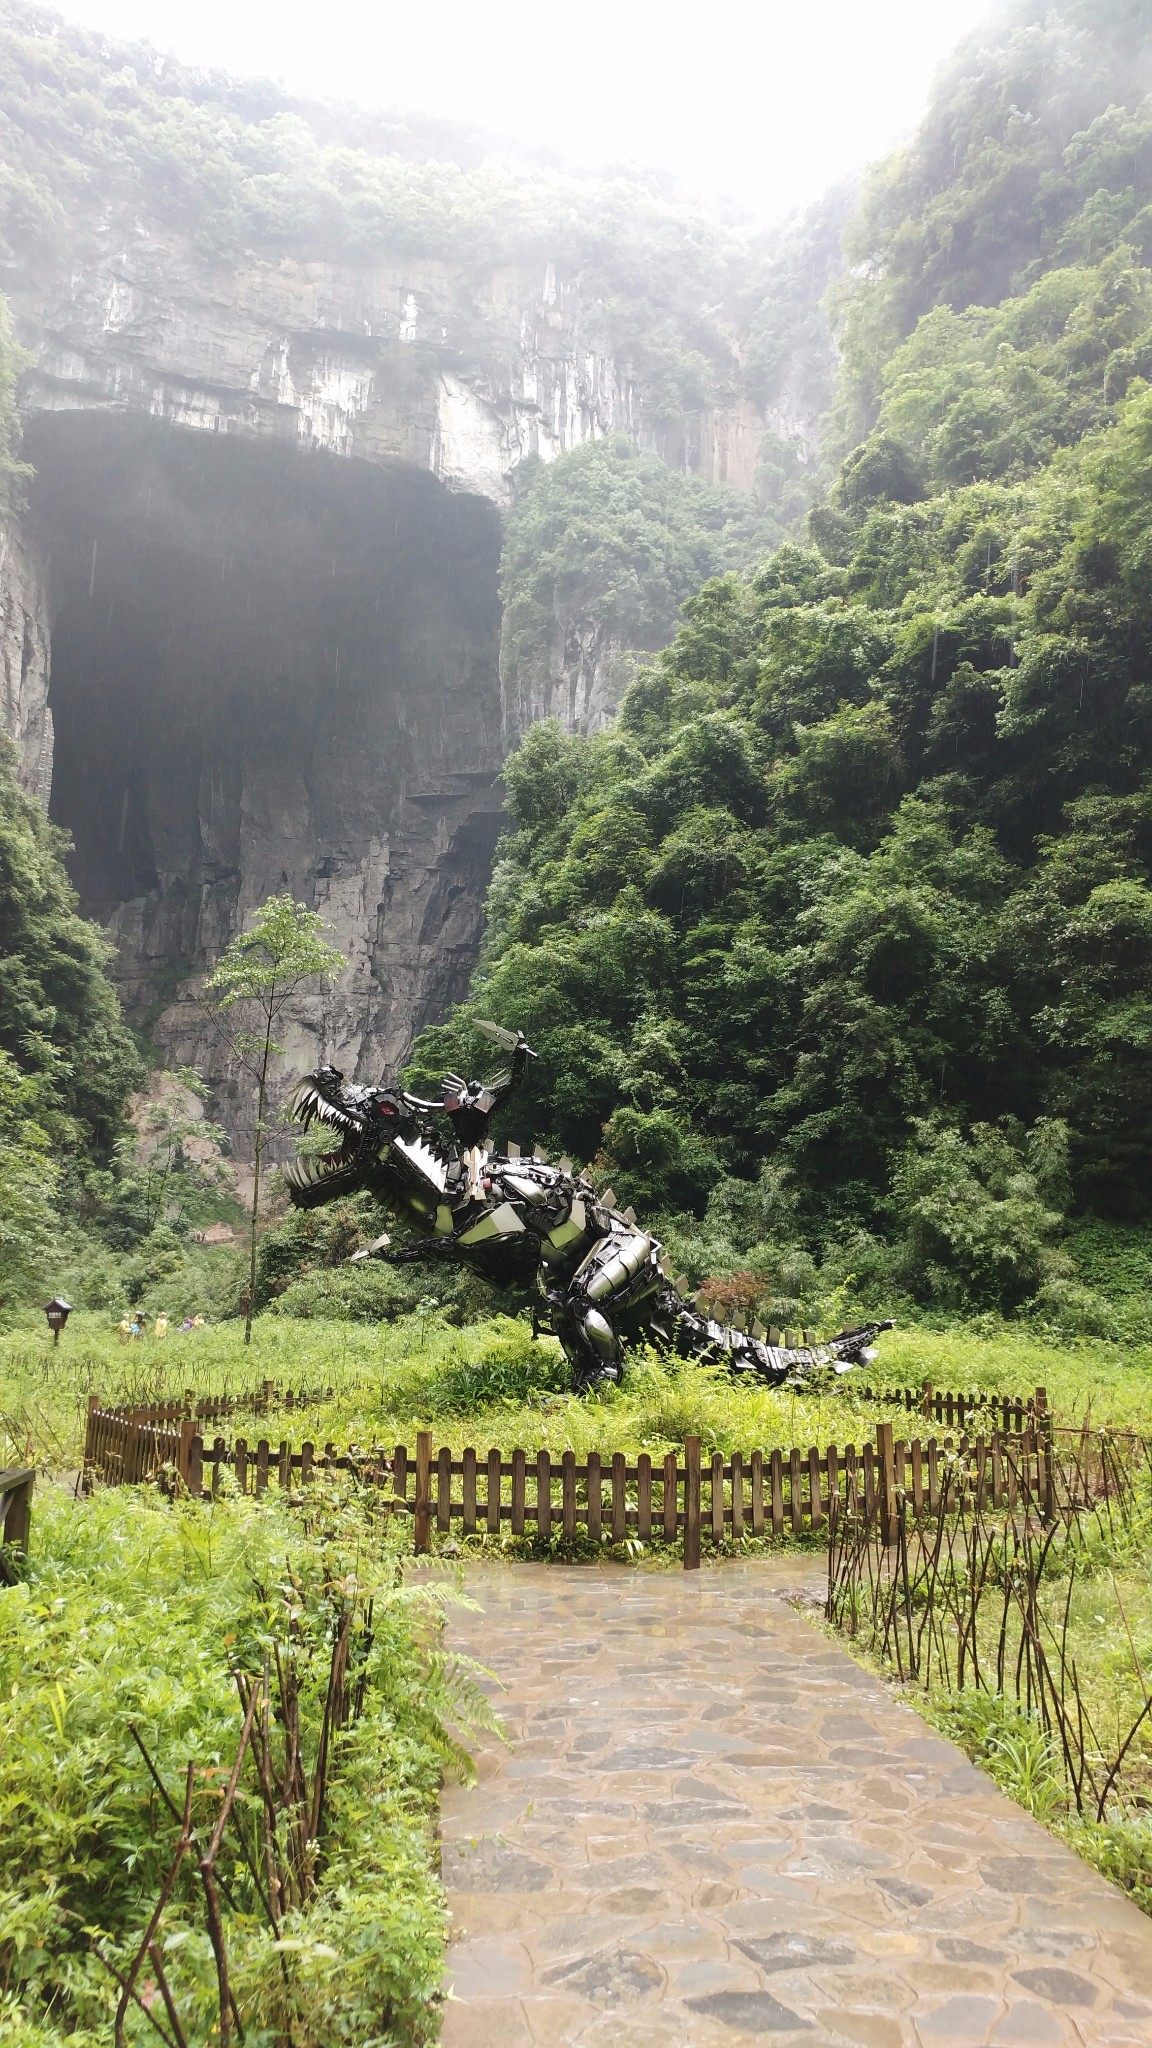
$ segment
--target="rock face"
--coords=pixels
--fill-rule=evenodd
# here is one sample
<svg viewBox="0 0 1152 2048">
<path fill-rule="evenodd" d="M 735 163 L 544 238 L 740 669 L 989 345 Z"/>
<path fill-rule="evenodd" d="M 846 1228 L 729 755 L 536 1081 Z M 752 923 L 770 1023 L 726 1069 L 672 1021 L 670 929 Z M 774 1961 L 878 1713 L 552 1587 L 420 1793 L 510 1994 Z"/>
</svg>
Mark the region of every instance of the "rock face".
<svg viewBox="0 0 1152 2048">
<path fill-rule="evenodd" d="M 617 710 L 634 665 L 630 655 L 647 650 L 624 648 L 619 637 L 573 607 L 554 619 L 547 676 L 521 677 L 511 663 L 503 666 L 503 690 L 505 725 L 511 739 L 542 719 L 557 719 L 568 732 L 586 734 L 601 729 Z"/>
<path fill-rule="evenodd" d="M 51 795 L 54 744 L 53 719 L 49 704 L 50 645 L 45 570 L 32 536 L 14 522 L 6 528 L 0 525 L 0 657 L 3 682 L 2 725 L 15 744 L 19 776 L 25 787 L 48 809 Z"/>
<path fill-rule="evenodd" d="M 86 267 L 9 289 L 19 336 L 36 358 L 23 395 L 28 412 L 107 408 L 210 434 L 275 440 L 303 450 L 413 466 L 448 486 L 506 504 L 515 468 L 530 454 L 549 460 L 591 438 L 620 431 L 675 465 L 739 489 L 752 489 L 762 421 L 741 398 L 673 423 L 647 412 L 644 393 L 615 361 L 602 315 L 545 265 L 542 274 L 511 267 L 467 279 L 430 260 L 366 267 L 252 256 L 244 268 L 222 270 L 156 233 L 117 243 L 111 230 L 95 239 Z"/>
<path fill-rule="evenodd" d="M 325 915 L 348 964 L 336 990 L 300 999 L 288 1035 L 292 1066 L 327 1056 L 359 1078 L 376 1077 L 468 984 L 501 804 L 498 770 L 521 715 L 500 701 L 499 518 L 519 464 L 617 431 L 712 480 L 751 487 L 760 423 L 743 400 L 702 413 L 669 436 L 612 353 L 602 320 L 554 270 L 495 269 L 465 278 L 429 261 L 368 267 L 255 257 L 223 269 L 157 230 L 103 222 L 57 271 L 7 284 L 18 337 L 33 359 L 23 390 L 26 457 L 35 470 L 25 511 L 0 542 L 5 724 L 19 747 L 23 777 L 75 838 L 73 871 L 85 911 L 111 927 L 124 1000 L 172 1059 L 197 1066 L 217 1083 L 217 1105 L 244 1151 L 247 1110 L 195 995 L 198 980 L 265 895 L 285 889 Z M 586 721 L 615 649 L 573 649 L 571 700 L 553 707 L 572 724 Z"/>
</svg>

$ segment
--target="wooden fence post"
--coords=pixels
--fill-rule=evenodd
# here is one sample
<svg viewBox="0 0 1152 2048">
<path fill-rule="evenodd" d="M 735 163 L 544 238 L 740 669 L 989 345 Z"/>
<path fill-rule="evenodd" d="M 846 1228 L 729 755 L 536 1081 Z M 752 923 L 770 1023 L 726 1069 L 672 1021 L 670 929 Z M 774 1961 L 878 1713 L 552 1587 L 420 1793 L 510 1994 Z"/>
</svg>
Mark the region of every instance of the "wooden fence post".
<svg viewBox="0 0 1152 2048">
<path fill-rule="evenodd" d="M 877 1427 L 876 1447 L 879 1476 L 879 1505 L 881 1528 L 884 1542 L 889 1545 L 895 1542 L 897 1533 L 895 1457 L 892 1424 L 880 1423 Z"/>
<path fill-rule="evenodd" d="M 679 1514 L 677 1496 L 677 1456 L 672 1452 L 665 1455 L 663 1463 L 663 1534 L 666 1541 L 674 1542 L 679 1526 Z"/>
<path fill-rule="evenodd" d="M 689 1436 L 684 1439 L 685 1473 L 684 1531 L 684 1570 L 694 1570 L 700 1568 L 700 1515 L 701 1509 L 700 1486 L 700 1437 Z"/>
<path fill-rule="evenodd" d="M 177 1474 L 185 1490 L 190 1490 L 190 1466 L 191 1448 L 197 1426 L 190 1415 L 180 1419 L 179 1444 L 176 1461 Z"/>
<path fill-rule="evenodd" d="M 5 1547 L 22 1556 L 27 1556 L 29 1542 L 34 1472 L 34 1468 L 25 1468 L 12 1474 L 5 1474 L 5 1478 L 14 1478 L 16 1482 L 8 1493 L 4 1505 L 3 1540 Z"/>
<path fill-rule="evenodd" d="M 1057 1491 L 1056 1468 L 1051 1414 L 1048 1407 L 1046 1386 L 1036 1386 L 1034 1393 L 1034 1414 L 1037 1440 L 1040 1499 L 1039 1510 L 1041 1520 L 1047 1524 L 1055 1518 L 1057 1505 Z"/>
<path fill-rule="evenodd" d="M 414 1547 L 416 1555 L 427 1554 L 431 1549 L 431 1432 L 422 1431 L 417 1433 L 415 1505 L 414 1529 L 415 1533 Z"/>
</svg>

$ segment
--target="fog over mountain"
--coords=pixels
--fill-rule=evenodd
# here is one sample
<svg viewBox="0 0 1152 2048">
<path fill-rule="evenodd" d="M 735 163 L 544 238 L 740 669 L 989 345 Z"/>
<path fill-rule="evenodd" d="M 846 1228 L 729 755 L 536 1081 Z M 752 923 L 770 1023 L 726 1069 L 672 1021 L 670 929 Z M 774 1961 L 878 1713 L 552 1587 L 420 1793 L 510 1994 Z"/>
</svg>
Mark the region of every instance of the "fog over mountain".
<svg viewBox="0 0 1152 2048">
<path fill-rule="evenodd" d="M 822 0 L 803 8 L 782 0 L 724 0 L 706 10 L 593 0 L 575 17 L 517 0 L 494 0 L 482 7 L 455 0 L 428 10 L 357 0 L 341 7 L 325 33 L 302 1 L 245 0 L 237 7 L 220 0 L 71 0 L 66 17 L 122 37 L 143 38 L 189 62 L 280 80 L 290 91 L 474 124 L 500 140 L 527 143 L 587 168 L 620 161 L 677 177 L 690 189 L 732 202 L 756 218 L 770 220 L 808 201 L 910 132 L 923 109 L 932 71 L 966 29 L 986 16 L 988 0 Z"/>
</svg>

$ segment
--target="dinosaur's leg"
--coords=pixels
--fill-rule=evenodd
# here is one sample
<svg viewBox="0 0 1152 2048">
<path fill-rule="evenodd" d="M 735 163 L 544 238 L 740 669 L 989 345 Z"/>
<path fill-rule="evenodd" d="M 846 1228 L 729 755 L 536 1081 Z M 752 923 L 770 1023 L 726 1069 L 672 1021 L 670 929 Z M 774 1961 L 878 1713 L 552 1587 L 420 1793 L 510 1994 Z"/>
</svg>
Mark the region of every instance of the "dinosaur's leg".
<svg viewBox="0 0 1152 2048">
<path fill-rule="evenodd" d="M 619 1381 L 623 1352 L 614 1313 L 661 1282 L 652 1240 L 637 1230 L 624 1235 L 616 1233 L 600 1241 L 575 1273 L 556 1309 L 556 1331 L 573 1368 L 573 1391 L 582 1392 L 594 1384 Z"/>
<path fill-rule="evenodd" d="M 580 1297 L 563 1298 L 554 1319 L 554 1326 L 572 1370 L 572 1391 L 578 1393 L 586 1392 L 592 1385 L 614 1383 L 620 1378 L 620 1346 L 611 1322 L 604 1312 Z"/>
</svg>

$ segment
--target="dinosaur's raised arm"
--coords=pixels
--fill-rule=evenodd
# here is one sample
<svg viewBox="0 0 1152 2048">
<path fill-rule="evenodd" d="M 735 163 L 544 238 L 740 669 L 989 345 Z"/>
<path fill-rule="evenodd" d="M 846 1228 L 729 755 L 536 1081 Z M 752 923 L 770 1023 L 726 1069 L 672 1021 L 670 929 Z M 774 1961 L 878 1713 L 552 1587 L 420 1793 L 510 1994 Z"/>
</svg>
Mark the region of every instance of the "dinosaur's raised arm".
<svg viewBox="0 0 1152 2048">
<path fill-rule="evenodd" d="M 536 1056 L 522 1031 L 512 1032 L 486 1019 L 476 1025 L 480 1031 L 512 1054 L 509 1069 L 488 1082 L 467 1081 L 456 1075 L 447 1075 L 443 1082 L 443 1110 L 451 1120 L 459 1141 L 465 1149 L 485 1142 L 490 1119 L 522 1079 L 529 1059 Z"/>
</svg>

